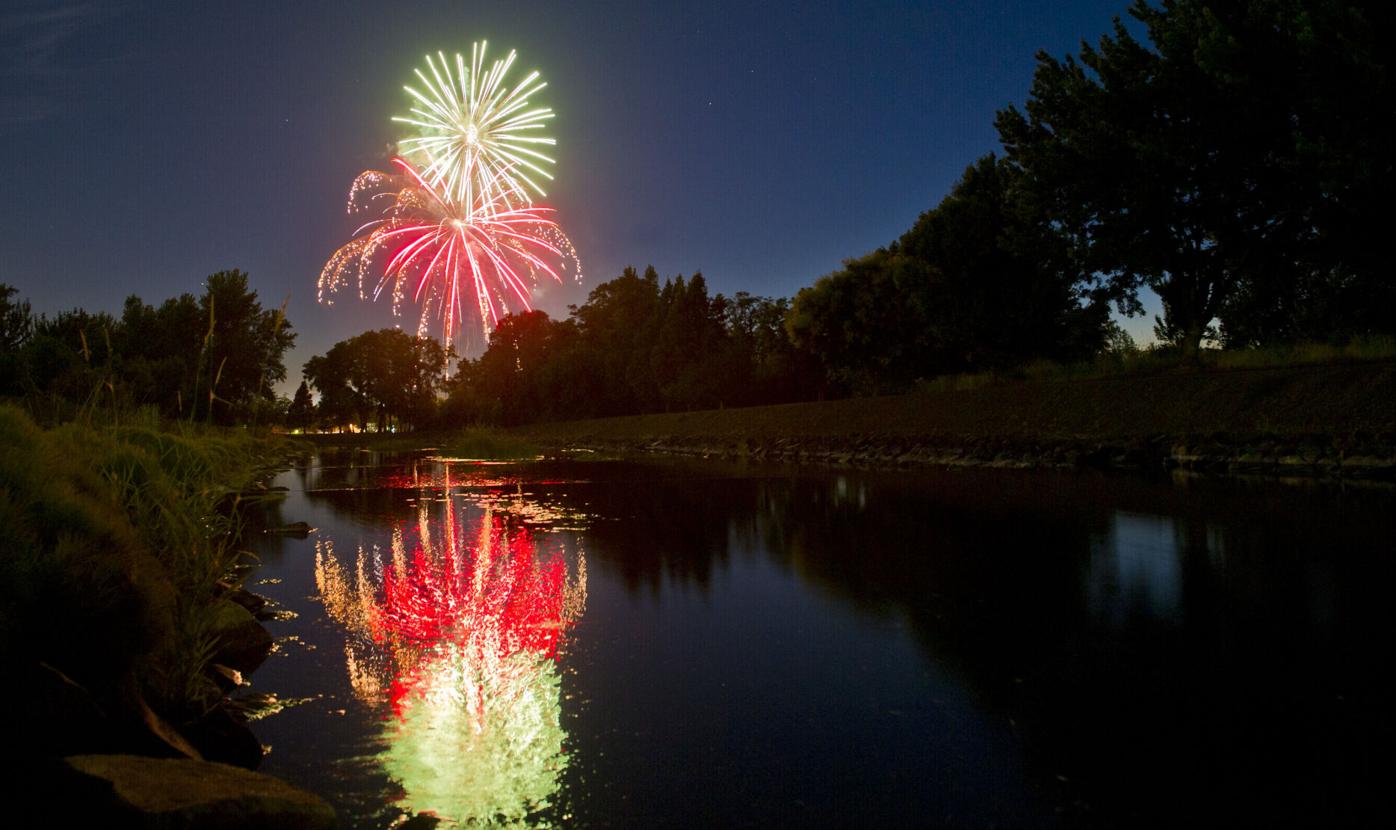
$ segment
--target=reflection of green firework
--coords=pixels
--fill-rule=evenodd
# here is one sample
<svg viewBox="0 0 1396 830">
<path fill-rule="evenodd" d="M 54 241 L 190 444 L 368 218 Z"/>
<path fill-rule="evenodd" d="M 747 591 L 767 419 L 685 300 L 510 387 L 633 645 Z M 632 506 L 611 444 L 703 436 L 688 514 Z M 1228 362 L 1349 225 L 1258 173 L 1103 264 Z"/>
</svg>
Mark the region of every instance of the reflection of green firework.
<svg viewBox="0 0 1396 830">
<path fill-rule="evenodd" d="M 381 758 L 385 769 L 405 790 L 404 805 L 416 813 L 432 813 L 443 819 L 486 826 L 520 826 L 531 813 L 546 807 L 567 762 L 560 712 L 560 675 L 553 660 L 523 651 L 487 666 L 479 665 L 479 651 L 443 643 L 442 650 L 425 663 L 412 693 L 402 703 L 401 718 L 387 721 L 387 747 Z M 478 688 L 479 694 L 461 693 Z"/>
</svg>

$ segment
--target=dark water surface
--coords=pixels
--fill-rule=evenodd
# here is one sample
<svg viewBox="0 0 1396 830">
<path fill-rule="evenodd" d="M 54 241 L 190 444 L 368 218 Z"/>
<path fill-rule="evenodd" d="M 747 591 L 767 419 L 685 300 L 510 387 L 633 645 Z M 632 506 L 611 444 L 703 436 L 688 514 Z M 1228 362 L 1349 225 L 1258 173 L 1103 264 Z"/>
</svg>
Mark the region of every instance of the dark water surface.
<svg viewBox="0 0 1396 830">
<path fill-rule="evenodd" d="M 361 453 L 324 456 L 277 481 L 291 488 L 280 514 L 320 528 L 307 540 L 260 537 L 254 587 L 297 616 L 269 624 L 280 648 L 255 676 L 254 688 L 294 704 L 253 724 L 271 750 L 262 769 L 327 796 L 350 827 L 384 827 L 405 813 L 428 812 L 466 824 L 605 827 L 946 826 L 1347 823 L 1391 812 L 1396 652 L 1396 496 L 1392 490 L 1077 473 L 986 471 L 867 473 L 677 463 L 565 462 L 490 464 Z"/>
</svg>

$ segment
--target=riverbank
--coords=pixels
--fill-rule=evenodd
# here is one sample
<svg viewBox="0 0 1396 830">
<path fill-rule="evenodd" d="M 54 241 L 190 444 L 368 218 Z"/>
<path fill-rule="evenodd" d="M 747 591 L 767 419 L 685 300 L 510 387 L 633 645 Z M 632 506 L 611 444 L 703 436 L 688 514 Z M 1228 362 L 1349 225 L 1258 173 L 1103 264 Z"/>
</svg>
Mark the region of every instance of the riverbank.
<svg viewBox="0 0 1396 830">
<path fill-rule="evenodd" d="M 258 619 L 265 603 L 241 587 L 240 576 L 253 564 L 238 546 L 247 508 L 276 497 L 259 483 L 285 463 L 296 446 L 278 436 L 181 424 L 94 425 L 75 422 L 41 430 L 19 408 L 0 408 L 0 661 L 9 679 L 0 695 L 11 711 L 21 713 L 9 735 L 29 763 L 3 783 L 14 789 L 13 808 L 50 810 L 54 803 L 34 794 L 63 791 L 108 765 L 94 761 L 80 771 L 63 760 L 79 756 L 152 756 L 190 763 L 204 776 L 223 764 L 253 768 L 263 752 L 231 696 L 270 653 L 273 641 Z M 200 803 L 188 787 L 147 782 L 146 792 L 167 792 L 152 809 L 159 813 L 184 798 L 181 815 L 230 809 L 228 788 Z M 114 779 L 102 790 L 101 804 L 69 805 L 64 809 L 141 809 Z M 164 766 L 178 779 L 182 766 Z"/>
<path fill-rule="evenodd" d="M 508 435 L 551 449 L 573 448 L 624 454 L 643 452 L 876 466 L 1114 467 L 1193 470 L 1206 473 L 1396 479 L 1396 361 L 1260 368 L 1174 370 L 1100 378 L 1009 382 L 977 388 L 924 391 L 906 395 L 532 425 L 508 430 Z"/>
</svg>

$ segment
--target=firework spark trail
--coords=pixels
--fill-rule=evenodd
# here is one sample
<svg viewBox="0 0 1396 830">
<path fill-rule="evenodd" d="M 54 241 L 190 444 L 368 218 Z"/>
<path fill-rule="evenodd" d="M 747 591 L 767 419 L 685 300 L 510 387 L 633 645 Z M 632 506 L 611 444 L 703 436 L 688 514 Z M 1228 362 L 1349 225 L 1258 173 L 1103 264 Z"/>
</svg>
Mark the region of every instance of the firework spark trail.
<svg viewBox="0 0 1396 830">
<path fill-rule="evenodd" d="M 569 262 L 579 271 L 575 251 L 552 218 L 552 208 L 509 204 L 501 187 L 481 191 L 471 205 L 456 201 L 403 158 L 392 159 L 400 174 L 369 170 L 357 177 L 351 190 L 351 209 L 386 196 L 390 200 L 381 217 L 362 226 L 355 238 L 332 254 L 318 279 L 321 302 L 351 281 L 357 284 L 360 297 L 377 299 L 389 288 L 396 313 L 408 295 L 422 306 L 421 330 L 435 308 L 443 319 L 445 340 L 451 340 L 463 315 L 462 299 L 472 294 L 478 304 L 482 326 L 487 333 L 511 307 L 532 310 L 529 284 L 544 273 L 560 283 Z M 372 289 L 365 284 L 376 262 L 387 259 Z"/>
</svg>

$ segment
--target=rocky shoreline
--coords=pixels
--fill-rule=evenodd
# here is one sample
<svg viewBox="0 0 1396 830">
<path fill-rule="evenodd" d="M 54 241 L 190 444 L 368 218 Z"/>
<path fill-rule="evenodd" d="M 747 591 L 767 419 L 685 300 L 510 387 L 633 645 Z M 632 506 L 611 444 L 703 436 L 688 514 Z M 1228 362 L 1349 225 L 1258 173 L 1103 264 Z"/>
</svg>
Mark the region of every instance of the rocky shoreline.
<svg viewBox="0 0 1396 830">
<path fill-rule="evenodd" d="M 264 758 L 264 749 L 248 722 L 248 715 L 276 702 L 273 696 L 248 694 L 250 676 L 267 660 L 274 648 L 274 639 L 263 623 L 277 618 L 276 604 L 240 585 L 256 566 L 244 563 L 216 585 L 207 632 L 208 660 L 202 676 L 223 694 L 200 716 L 175 724 L 151 709 L 133 683 L 112 703 L 104 703 L 57 668 L 41 663 L 14 680 L 26 685 L 39 703 L 26 716 L 44 724 L 46 747 L 38 762 L 9 779 L 11 815 L 31 820 L 27 826 L 50 826 L 56 818 L 65 824 L 88 820 L 108 822 L 115 816 L 122 826 L 157 828 L 285 828 L 289 830 L 327 830 L 337 825 L 335 811 L 323 798 L 256 770 Z M 304 535 L 310 528 L 301 524 L 260 528 L 259 532 Z M 276 496 L 272 489 L 259 484 L 248 496 Z"/>
<path fill-rule="evenodd" d="M 1015 438 L 895 437 L 839 437 L 736 440 L 689 435 L 620 439 L 597 436 L 551 441 L 535 437 L 553 451 L 583 450 L 615 455 L 661 454 L 724 459 L 877 468 L 945 467 L 1130 469 L 1163 471 L 1178 470 L 1214 475 L 1256 475 L 1326 479 L 1396 481 L 1396 444 L 1365 437 L 1336 440 L 1321 435 L 1295 438 L 1208 436 L 1161 436 L 1113 441 L 1085 438 L 1024 440 Z"/>
<path fill-rule="evenodd" d="M 121 712 L 106 711 L 82 688 L 53 668 L 41 666 L 38 676 L 41 710 L 30 713 L 52 724 L 51 738 L 62 752 L 11 777 L 10 816 L 30 820 L 25 826 L 51 826 L 56 819 L 64 825 L 91 820 L 143 828 L 273 828 L 277 830 L 328 830 L 336 825 L 335 811 L 323 798 L 256 770 L 264 751 L 241 710 L 245 702 L 227 695 L 198 721 L 176 727 L 163 719 L 133 693 Z M 247 685 L 247 677 L 266 659 L 274 646 L 271 636 L 247 605 L 265 609 L 266 600 L 241 588 L 230 588 L 214 602 L 220 607 L 216 650 L 208 673 L 228 695 Z"/>
</svg>

